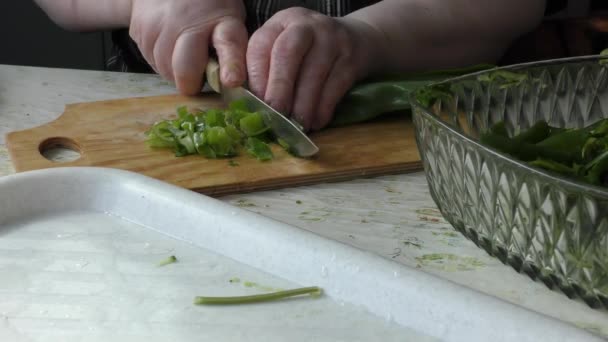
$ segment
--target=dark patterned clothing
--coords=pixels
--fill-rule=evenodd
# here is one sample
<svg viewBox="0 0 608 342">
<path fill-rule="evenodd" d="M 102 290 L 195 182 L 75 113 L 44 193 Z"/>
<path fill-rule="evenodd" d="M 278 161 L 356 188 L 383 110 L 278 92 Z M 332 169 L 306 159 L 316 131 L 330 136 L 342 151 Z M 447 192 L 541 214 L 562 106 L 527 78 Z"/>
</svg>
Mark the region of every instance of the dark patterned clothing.
<svg viewBox="0 0 608 342">
<path fill-rule="evenodd" d="M 303 7 L 334 17 L 341 17 L 359 9 L 374 4 L 381 0 L 244 0 L 247 14 L 246 26 L 250 34 L 260 27 L 276 13 L 284 9 L 292 7 Z M 106 69 L 110 71 L 114 71 L 144 73 L 152 73 L 153 71 L 142 56 L 136 44 L 129 36 L 127 29 L 123 29 L 112 32 L 112 39 L 114 44 L 111 56 L 106 63 Z"/>
<path fill-rule="evenodd" d="M 374 4 L 382 0 L 244 0 L 247 14 L 246 26 L 250 34 L 260 27 L 270 18 L 276 13 L 284 9 L 292 7 L 304 7 L 334 17 L 341 17 L 357 10 Z M 106 63 L 106 70 L 113 71 L 143 73 L 154 73 L 143 57 L 134 41 L 129 36 L 128 29 L 123 29 L 112 32 L 112 39 L 114 44 L 111 56 Z M 567 0 L 547 0 L 547 14 L 555 13 L 567 7 Z"/>
</svg>

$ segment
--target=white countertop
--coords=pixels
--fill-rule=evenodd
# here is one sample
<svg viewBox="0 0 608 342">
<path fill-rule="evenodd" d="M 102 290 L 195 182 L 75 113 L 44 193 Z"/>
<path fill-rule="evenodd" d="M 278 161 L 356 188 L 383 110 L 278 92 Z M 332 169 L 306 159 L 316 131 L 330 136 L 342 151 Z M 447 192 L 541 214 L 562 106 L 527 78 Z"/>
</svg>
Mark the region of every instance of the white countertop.
<svg viewBox="0 0 608 342">
<path fill-rule="evenodd" d="M 383 177 L 230 196 L 221 199 L 226 202 L 263 215 L 366 250 L 407 265 L 418 267 L 425 271 L 524 307 L 573 324 L 608 338 L 608 312 L 589 308 L 580 301 L 568 299 L 565 295 L 548 289 L 541 283 L 535 282 L 491 257 L 462 236 L 443 220 L 430 196 L 424 174 L 417 173 Z M 140 96 L 150 96 L 175 93 L 174 87 L 157 76 L 132 74 L 0 65 L 0 176 L 14 173 L 4 142 L 4 135 L 11 131 L 35 127 L 59 117 L 67 103 L 104 100 Z"/>
</svg>

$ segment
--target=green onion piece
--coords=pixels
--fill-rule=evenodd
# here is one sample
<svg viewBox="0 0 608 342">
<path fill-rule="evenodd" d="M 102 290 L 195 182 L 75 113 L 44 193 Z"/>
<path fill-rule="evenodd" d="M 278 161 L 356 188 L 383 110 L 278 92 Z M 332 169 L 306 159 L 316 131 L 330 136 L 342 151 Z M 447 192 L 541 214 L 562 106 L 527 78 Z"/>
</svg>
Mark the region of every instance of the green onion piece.
<svg viewBox="0 0 608 342">
<path fill-rule="evenodd" d="M 232 124 L 227 124 L 225 128 L 226 130 L 226 132 L 233 140 L 238 141 L 244 138 L 243 134 Z"/>
<path fill-rule="evenodd" d="M 234 149 L 235 142 L 226 131 L 226 129 L 222 127 L 208 127 L 205 132 L 206 136 L 205 136 L 207 144 L 211 147 L 217 156 L 227 157 L 236 155 L 235 147 Z"/>
<path fill-rule="evenodd" d="M 231 159 L 232 160 L 228 160 L 230 161 L 228 162 L 230 166 L 235 167 L 240 165 L 239 163 Z"/>
<path fill-rule="evenodd" d="M 273 158 L 273 154 L 270 148 L 267 144 L 260 140 L 256 138 L 251 137 L 247 139 L 246 146 L 247 150 L 250 154 L 256 158 L 261 161 L 265 161 L 269 160 Z"/>
<path fill-rule="evenodd" d="M 225 120 L 227 124 L 231 124 L 235 126 L 236 128 L 240 128 L 240 120 L 246 116 L 250 114 L 249 112 L 240 110 L 227 110 L 225 114 Z"/>
<path fill-rule="evenodd" d="M 242 99 L 238 100 L 236 100 L 231 102 L 229 105 L 229 109 L 234 111 L 238 111 L 249 112 L 249 109 L 247 105 L 246 100 Z"/>
<path fill-rule="evenodd" d="M 152 127 L 146 134 L 148 138 L 147 142 L 150 147 L 156 147 L 160 148 L 167 147 L 175 147 L 175 140 L 172 133 L 168 129 L 169 123 L 164 121 L 162 122 L 155 123 Z"/>
<path fill-rule="evenodd" d="M 199 296 L 195 297 L 194 302 L 195 305 L 229 305 L 244 304 L 265 302 L 303 295 L 309 295 L 314 298 L 320 297 L 323 291 L 318 287 L 307 287 L 303 288 L 281 291 L 264 294 L 246 296 L 224 297 L 207 297 Z"/>
<path fill-rule="evenodd" d="M 196 151 L 195 144 L 193 139 L 192 136 L 187 135 L 185 136 L 177 139 L 179 143 L 183 147 L 184 147 L 187 154 L 194 154 Z"/>
<path fill-rule="evenodd" d="M 176 109 L 179 118 L 181 119 L 185 118 L 188 114 L 188 110 L 186 106 L 181 106 Z"/>
<path fill-rule="evenodd" d="M 240 119 L 240 128 L 246 135 L 251 137 L 259 135 L 269 130 L 269 128 L 264 122 L 262 115 L 258 113 L 252 113 Z"/>
<path fill-rule="evenodd" d="M 177 262 L 177 258 L 173 255 L 162 261 L 157 265 L 160 267 L 165 266 L 170 264 L 175 263 Z"/>
<path fill-rule="evenodd" d="M 205 124 L 209 127 L 224 127 L 226 126 L 225 117 L 224 113 L 218 110 L 215 110 L 211 109 L 213 110 L 208 110 L 205 114 L 204 118 Z"/>
</svg>

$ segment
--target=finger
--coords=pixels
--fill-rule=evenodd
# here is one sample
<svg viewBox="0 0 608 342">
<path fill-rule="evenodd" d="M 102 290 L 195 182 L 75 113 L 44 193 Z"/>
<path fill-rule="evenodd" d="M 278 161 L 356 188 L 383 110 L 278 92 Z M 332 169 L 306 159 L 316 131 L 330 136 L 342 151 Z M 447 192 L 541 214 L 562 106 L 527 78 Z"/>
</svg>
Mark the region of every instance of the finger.
<svg viewBox="0 0 608 342">
<path fill-rule="evenodd" d="M 159 35 L 153 48 L 154 70 L 167 80 L 171 82 L 175 81 L 173 73 L 172 62 L 173 55 L 176 39 L 176 35 L 174 31 L 165 29 Z"/>
<path fill-rule="evenodd" d="M 293 101 L 294 87 L 303 60 L 308 51 L 311 47 L 314 34 L 311 28 L 307 26 L 293 26 L 286 29 L 282 32 L 276 40 L 271 52 L 271 56 L 268 80 L 264 100 L 276 109 L 287 114 L 289 114 Z"/>
<path fill-rule="evenodd" d="M 177 38 L 172 58 L 172 67 L 176 85 L 179 91 L 186 95 L 193 95 L 199 93 L 202 87 L 204 78 L 204 74 L 208 58 L 209 33 L 201 31 L 186 31 Z"/>
<path fill-rule="evenodd" d="M 159 36 L 160 32 L 160 25 L 151 27 L 148 26 L 144 28 L 140 20 L 135 20 L 132 24 L 129 29 L 129 34 L 130 36 L 136 44 L 141 54 L 151 67 L 154 71 L 158 73 L 154 56 L 153 49 Z"/>
<path fill-rule="evenodd" d="M 337 57 L 337 49 L 331 47 L 331 42 L 325 36 L 317 34 L 315 40 L 313 47 L 304 59 L 296 85 L 293 109 L 292 113 L 295 120 L 299 122 L 308 131 L 316 119 L 319 102 L 324 85 L 335 62 Z"/>
<path fill-rule="evenodd" d="M 264 98 L 266 91 L 268 80 L 268 76 L 270 68 L 270 63 L 272 48 L 276 40 L 283 30 L 283 26 L 277 23 L 268 22 L 255 32 L 250 39 L 248 45 L 246 55 L 248 78 L 248 84 L 251 91 L 260 98 Z"/>
<path fill-rule="evenodd" d="M 243 23 L 237 19 L 233 18 L 222 21 L 216 25 L 212 34 L 212 43 L 217 53 L 220 66 L 220 77 L 222 84 L 231 87 L 239 86 L 243 84 L 246 78 L 246 58 L 247 40 L 248 36 L 247 31 Z"/>
<path fill-rule="evenodd" d="M 336 60 L 332 69 L 328 76 L 320 96 L 319 104 L 316 111 L 317 115 L 312 122 L 312 130 L 319 130 L 327 126 L 331 121 L 335 108 L 339 102 L 353 85 L 356 81 L 356 77 L 350 60 L 340 58 Z"/>
</svg>

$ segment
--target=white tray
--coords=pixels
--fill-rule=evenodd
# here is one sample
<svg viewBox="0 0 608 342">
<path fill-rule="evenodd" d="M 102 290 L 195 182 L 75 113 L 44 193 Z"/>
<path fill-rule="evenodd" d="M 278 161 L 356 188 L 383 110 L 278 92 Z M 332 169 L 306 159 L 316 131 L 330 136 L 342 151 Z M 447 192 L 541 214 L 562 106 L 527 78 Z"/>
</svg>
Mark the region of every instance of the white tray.
<svg viewBox="0 0 608 342">
<path fill-rule="evenodd" d="M 377 256 L 231 206 L 220 201 L 133 173 L 104 168 L 59 168 L 31 172 L 0 178 L 0 341 L 163 341 L 238 340 L 275 341 L 293 340 L 395 341 L 400 340 L 491 341 L 554 341 L 595 340 L 594 336 L 580 329 Z M 194 306 L 191 302 L 196 295 L 238 295 L 264 292 L 270 288 L 288 288 L 314 285 L 324 288 L 325 296 L 319 299 L 303 298 L 255 305 L 214 307 Z M 180 262 L 157 268 L 157 262 L 174 253 Z M 244 282 L 255 282 L 257 286 L 247 287 Z M 237 276 L 242 282 L 229 283 Z"/>
</svg>

